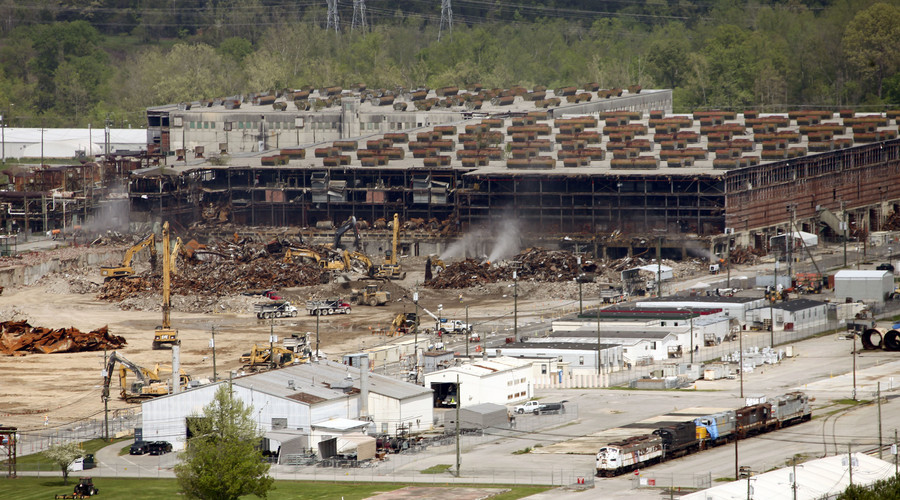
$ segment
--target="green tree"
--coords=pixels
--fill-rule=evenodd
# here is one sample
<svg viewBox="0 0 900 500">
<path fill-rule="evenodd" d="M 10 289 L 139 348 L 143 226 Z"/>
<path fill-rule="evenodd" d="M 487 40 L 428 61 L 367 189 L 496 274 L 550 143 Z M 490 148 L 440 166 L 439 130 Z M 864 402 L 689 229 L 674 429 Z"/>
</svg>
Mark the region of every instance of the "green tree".
<svg viewBox="0 0 900 500">
<path fill-rule="evenodd" d="M 245 407 L 242 401 L 234 397 L 228 384 L 223 384 L 198 418 L 189 419 L 189 429 L 193 436 L 187 442 L 185 451 L 180 455 L 181 461 L 175 468 L 178 481 L 188 498 L 219 500 L 235 500 L 242 496 L 252 494 L 265 499 L 275 480 L 268 475 L 269 464 L 263 461 L 261 452 L 256 446 L 262 437 L 252 417 L 252 407 Z"/>
<path fill-rule="evenodd" d="M 79 443 L 71 441 L 65 443 L 52 445 L 42 454 L 61 468 L 64 481 L 66 485 L 69 473 L 68 467 L 78 458 L 83 457 L 83 452 L 79 447 Z"/>
<path fill-rule="evenodd" d="M 859 13 L 849 22 L 844 35 L 844 45 L 846 58 L 866 77 L 874 78 L 877 86 L 877 96 L 881 98 L 884 80 L 900 65 L 900 8 L 884 3 L 878 3 Z"/>
</svg>

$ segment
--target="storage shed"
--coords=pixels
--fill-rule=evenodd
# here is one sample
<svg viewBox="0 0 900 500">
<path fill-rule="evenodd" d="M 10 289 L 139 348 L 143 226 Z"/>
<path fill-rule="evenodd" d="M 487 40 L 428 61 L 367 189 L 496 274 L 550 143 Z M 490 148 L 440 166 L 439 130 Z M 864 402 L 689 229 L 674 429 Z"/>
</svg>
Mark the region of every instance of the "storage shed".
<svg viewBox="0 0 900 500">
<path fill-rule="evenodd" d="M 472 429 L 483 430 L 487 428 L 509 428 L 509 416 L 507 407 L 505 406 L 493 403 L 484 403 L 460 409 L 459 413 L 460 429 Z M 447 411 L 444 415 L 445 420 L 444 424 L 446 429 L 454 428 L 456 424 L 456 411 Z"/>
<path fill-rule="evenodd" d="M 834 278 L 835 284 L 835 298 L 839 301 L 856 301 L 871 302 L 882 304 L 887 300 L 894 288 L 893 275 L 887 270 L 841 270 L 836 273 Z"/>
</svg>

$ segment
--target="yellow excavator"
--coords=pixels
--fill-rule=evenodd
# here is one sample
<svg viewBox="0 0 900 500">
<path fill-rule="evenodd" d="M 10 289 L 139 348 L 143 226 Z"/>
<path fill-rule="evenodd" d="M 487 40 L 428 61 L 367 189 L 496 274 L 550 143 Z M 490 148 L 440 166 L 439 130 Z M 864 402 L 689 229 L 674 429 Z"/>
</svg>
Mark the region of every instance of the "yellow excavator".
<svg viewBox="0 0 900 500">
<path fill-rule="evenodd" d="M 182 252 L 184 248 L 183 243 L 180 237 L 177 237 L 172 249 L 171 256 L 171 275 L 176 276 L 178 272 L 177 267 L 177 256 Z"/>
<path fill-rule="evenodd" d="M 295 258 L 307 259 L 314 262 L 325 270 L 343 272 L 348 272 L 352 270 L 367 274 L 368 275 L 373 275 L 374 265 L 370 259 L 363 253 L 356 251 L 343 251 L 339 258 L 329 259 L 310 249 L 302 249 L 290 248 L 285 251 L 283 259 L 284 263 L 293 263 Z"/>
<path fill-rule="evenodd" d="M 121 265 L 117 266 L 105 266 L 101 267 L 101 274 L 105 280 L 127 277 L 134 275 L 134 270 L 131 265 L 132 259 L 136 253 L 145 247 L 149 246 L 151 255 L 151 267 L 156 268 L 156 258 L 157 252 L 155 244 L 156 240 L 155 236 L 152 232 L 148 237 L 127 250 L 123 258 Z"/>
<path fill-rule="evenodd" d="M 406 273 L 401 270 L 398 257 L 398 243 L 400 226 L 399 221 L 399 215 L 395 213 L 393 219 L 393 230 L 392 247 L 386 253 L 385 262 L 375 271 L 375 277 L 393 279 L 405 279 Z"/>
<path fill-rule="evenodd" d="M 152 370 L 137 365 L 114 351 L 107 360 L 102 389 L 102 398 L 108 401 L 110 382 L 117 363 L 119 363 L 120 398 L 130 403 L 139 403 L 148 399 L 169 394 L 169 383 L 161 380 L 160 371 L 167 371 L 157 363 Z M 179 387 L 186 388 L 193 379 L 182 369 L 179 375 Z M 138 380 L 129 385 L 127 381 L 127 370 L 132 370 Z"/>
<path fill-rule="evenodd" d="M 180 345 L 180 341 L 178 338 L 178 330 L 171 328 L 170 315 L 171 301 L 170 303 L 171 279 L 172 255 L 170 251 L 170 243 L 169 224 L 167 220 L 163 225 L 162 236 L 163 249 L 162 253 L 163 257 L 162 288 L 162 309 L 163 315 L 162 324 L 156 327 L 152 344 L 152 349 L 156 350 L 163 349 L 170 349 L 175 345 Z"/>
</svg>

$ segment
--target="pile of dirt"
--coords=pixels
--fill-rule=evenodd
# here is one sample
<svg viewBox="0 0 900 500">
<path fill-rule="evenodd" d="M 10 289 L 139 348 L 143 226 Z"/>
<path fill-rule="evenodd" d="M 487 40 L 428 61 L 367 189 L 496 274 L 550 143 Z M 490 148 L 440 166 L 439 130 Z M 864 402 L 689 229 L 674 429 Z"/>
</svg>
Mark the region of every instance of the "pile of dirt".
<svg viewBox="0 0 900 500">
<path fill-rule="evenodd" d="M 597 265 L 583 254 L 580 266 L 578 262 L 579 255 L 566 250 L 549 250 L 541 248 L 530 248 L 510 259 L 503 265 L 493 265 L 487 262 L 481 263 L 473 259 L 468 259 L 450 264 L 434 278 L 426 282 L 424 286 L 437 289 L 466 288 L 482 284 L 513 280 L 513 273 L 516 272 L 516 279 L 543 282 L 553 282 L 570 281 L 585 273 L 594 273 L 597 269 Z"/>
<path fill-rule="evenodd" d="M 96 351 L 106 349 L 118 349 L 126 344 L 125 337 L 110 335 L 106 326 L 84 333 L 73 327 L 67 328 L 52 329 L 43 327 L 33 327 L 25 321 L 9 321 L 0 323 L 0 352 L 9 355 L 21 356 L 28 352 L 45 353 Z"/>
</svg>

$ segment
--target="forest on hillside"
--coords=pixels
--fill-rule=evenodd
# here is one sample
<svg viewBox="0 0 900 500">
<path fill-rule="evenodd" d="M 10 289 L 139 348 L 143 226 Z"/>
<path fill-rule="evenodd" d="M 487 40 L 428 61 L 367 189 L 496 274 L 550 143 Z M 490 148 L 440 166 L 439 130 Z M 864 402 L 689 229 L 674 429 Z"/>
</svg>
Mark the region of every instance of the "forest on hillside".
<svg viewBox="0 0 900 500">
<path fill-rule="evenodd" d="M 900 107 L 900 1 L 794 0 L 764 2 L 743 0 L 452 0 L 452 26 L 441 25 L 441 0 L 366 0 L 365 16 L 354 15 L 354 0 L 337 0 L 338 30 L 329 21 L 325 0 L 204 0 L 200 1 L 46 0 L 0 0 L 0 111 L 7 126 L 96 127 L 108 119 L 114 127 L 145 127 L 144 111 L 147 106 L 279 89 L 364 83 L 370 88 L 464 86 L 477 82 L 489 88 L 517 85 L 554 87 L 598 82 L 602 88 L 634 86 L 674 89 L 675 112 L 711 109 L 777 111 L 802 107 L 871 110 Z"/>
</svg>

